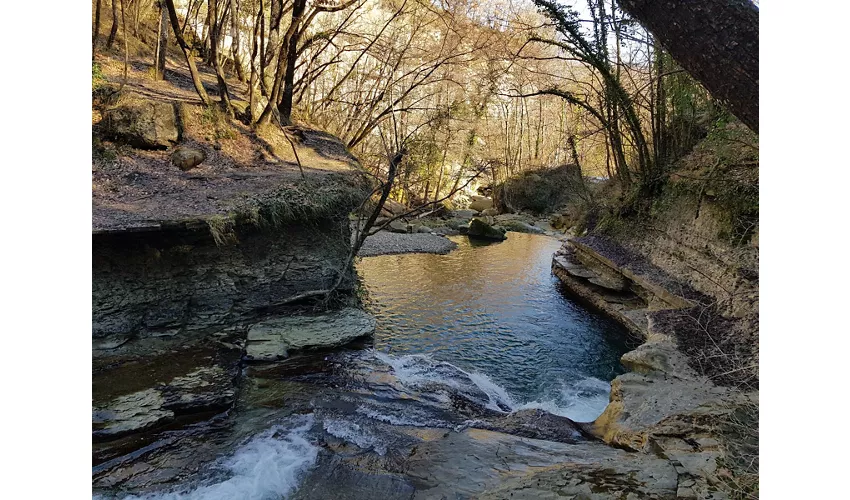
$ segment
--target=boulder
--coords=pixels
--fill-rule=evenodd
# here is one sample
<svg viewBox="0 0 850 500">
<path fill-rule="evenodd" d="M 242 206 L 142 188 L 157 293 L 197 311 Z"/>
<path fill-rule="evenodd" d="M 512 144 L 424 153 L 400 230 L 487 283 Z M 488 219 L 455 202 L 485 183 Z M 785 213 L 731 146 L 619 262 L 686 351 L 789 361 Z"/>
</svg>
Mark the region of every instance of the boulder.
<svg viewBox="0 0 850 500">
<path fill-rule="evenodd" d="M 190 170 L 203 162 L 206 158 L 206 153 L 202 150 L 182 146 L 176 148 L 172 154 L 171 160 L 174 165 L 184 171 Z"/>
<path fill-rule="evenodd" d="M 495 216 L 499 214 L 498 210 L 494 208 L 489 208 L 482 211 L 482 215 L 489 216 Z"/>
<path fill-rule="evenodd" d="M 400 220 L 395 220 L 390 222 L 386 229 L 392 232 L 399 233 L 408 233 L 408 224 Z"/>
<path fill-rule="evenodd" d="M 473 202 L 469 205 L 469 209 L 474 210 L 480 212 L 493 207 L 493 201 L 491 198 L 480 196 L 473 196 Z"/>
<path fill-rule="evenodd" d="M 143 149 L 164 149 L 178 142 L 180 138 L 179 120 L 175 106 L 171 103 L 135 97 L 120 99 L 117 105 L 105 112 L 103 121 L 106 135 L 118 141 Z"/>
<path fill-rule="evenodd" d="M 499 241 L 502 241 L 506 239 L 505 232 L 492 226 L 483 220 L 478 218 L 475 218 L 470 221 L 467 234 L 469 237 Z"/>
<path fill-rule="evenodd" d="M 359 309 L 353 308 L 346 308 L 317 315 L 287 316 L 269 319 L 255 324 L 247 331 L 246 359 L 250 361 L 272 361 L 286 358 L 290 350 L 298 350 L 339 347 L 361 337 L 370 335 L 374 332 L 376 324 L 374 317 Z"/>
<path fill-rule="evenodd" d="M 575 218 L 568 214 L 555 214 L 550 217 L 549 222 L 553 228 L 562 230 L 566 230 L 572 227 L 575 223 Z"/>
<path fill-rule="evenodd" d="M 469 219 L 453 218 L 446 221 L 446 225 L 450 228 L 458 230 L 462 227 L 468 227 Z"/>
<path fill-rule="evenodd" d="M 387 199 L 382 207 L 389 212 L 394 215 L 399 215 L 405 213 L 408 209 L 403 205 L 391 199 Z"/>
<path fill-rule="evenodd" d="M 543 234 L 544 230 L 529 223 L 523 221 L 515 220 L 509 220 L 499 223 L 502 227 L 509 231 L 513 231 L 518 232 L 534 234 Z"/>
</svg>

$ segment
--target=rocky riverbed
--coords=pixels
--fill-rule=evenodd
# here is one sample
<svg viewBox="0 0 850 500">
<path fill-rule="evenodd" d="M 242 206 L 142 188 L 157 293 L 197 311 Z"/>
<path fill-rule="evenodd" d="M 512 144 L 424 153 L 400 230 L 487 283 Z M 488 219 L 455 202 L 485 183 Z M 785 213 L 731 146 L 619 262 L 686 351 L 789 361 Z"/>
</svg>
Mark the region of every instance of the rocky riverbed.
<svg viewBox="0 0 850 500">
<path fill-rule="evenodd" d="M 564 241 L 568 236 L 567 231 L 554 228 L 550 223 L 549 218 L 541 218 L 526 214 L 511 214 L 487 215 L 475 210 L 463 209 L 449 212 L 440 217 L 435 216 L 419 218 L 389 220 L 388 218 L 379 218 L 374 226 L 385 228 L 368 237 L 359 251 L 359 255 L 363 257 L 394 254 L 417 253 L 446 254 L 458 246 L 446 236 L 465 235 L 475 238 L 499 241 L 505 239 L 505 233 L 509 231 L 522 233 L 546 235 Z M 392 212 L 387 213 L 392 216 Z"/>
</svg>

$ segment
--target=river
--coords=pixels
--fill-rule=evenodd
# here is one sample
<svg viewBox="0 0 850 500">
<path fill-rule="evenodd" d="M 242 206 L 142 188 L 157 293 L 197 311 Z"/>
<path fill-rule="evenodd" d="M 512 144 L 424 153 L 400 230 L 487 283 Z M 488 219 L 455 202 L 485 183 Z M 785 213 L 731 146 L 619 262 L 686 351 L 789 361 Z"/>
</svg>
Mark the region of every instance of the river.
<svg viewBox="0 0 850 500">
<path fill-rule="evenodd" d="M 514 469 L 557 463 L 568 451 L 566 443 L 584 442 L 580 429 L 561 416 L 580 422 L 593 421 L 607 405 L 610 380 L 623 371 L 618 358 L 629 349 L 627 332 L 618 325 L 568 299 L 550 270 L 552 255 L 562 243 L 546 236 L 511 233 L 505 242 L 485 244 L 454 236 L 459 248 L 447 255 L 407 254 L 363 258 L 356 266 L 363 282 L 364 307 L 378 319 L 374 339 L 342 351 L 299 356 L 276 365 L 246 368 L 236 409 L 196 428 L 163 432 L 140 464 L 128 458 L 125 465 L 109 465 L 117 488 L 98 488 L 96 498 L 190 499 L 369 498 L 407 498 L 426 490 L 426 499 L 442 490 L 472 497 L 503 467 Z M 547 439 L 529 450 L 520 449 L 528 443 L 513 435 Z M 468 430 L 486 429 L 486 439 Z"/>
</svg>

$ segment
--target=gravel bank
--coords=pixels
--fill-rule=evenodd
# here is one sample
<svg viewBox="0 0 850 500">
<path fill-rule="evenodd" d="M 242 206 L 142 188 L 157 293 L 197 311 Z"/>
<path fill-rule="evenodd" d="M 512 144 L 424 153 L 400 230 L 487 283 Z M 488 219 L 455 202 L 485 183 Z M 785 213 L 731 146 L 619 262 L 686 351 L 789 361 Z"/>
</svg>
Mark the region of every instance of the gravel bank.
<svg viewBox="0 0 850 500">
<path fill-rule="evenodd" d="M 361 257 L 393 254 L 412 253 L 424 253 L 445 254 L 457 248 L 457 244 L 444 237 L 425 233 L 418 233 L 406 234 L 381 231 L 366 239 L 358 254 Z"/>
</svg>

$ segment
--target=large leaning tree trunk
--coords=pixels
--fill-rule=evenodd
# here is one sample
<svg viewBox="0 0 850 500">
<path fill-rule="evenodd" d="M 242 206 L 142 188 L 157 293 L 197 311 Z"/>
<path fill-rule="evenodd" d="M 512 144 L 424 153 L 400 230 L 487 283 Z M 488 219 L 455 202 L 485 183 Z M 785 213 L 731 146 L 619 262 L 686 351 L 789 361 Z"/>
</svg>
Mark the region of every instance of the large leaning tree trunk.
<svg viewBox="0 0 850 500">
<path fill-rule="evenodd" d="M 188 64 L 193 84 L 200 98 L 204 105 L 210 105 L 210 99 L 204 87 L 194 61 L 194 57 L 191 49 L 186 42 L 181 33 L 179 22 L 173 0 L 164 0 L 172 27 L 175 34 L 175 39 L 183 52 Z"/>
<path fill-rule="evenodd" d="M 679 64 L 704 85 L 714 97 L 724 102 L 732 113 L 757 134 L 759 123 L 759 10 L 750 0 L 619 0 L 621 7 L 642 23 L 660 42 Z"/>
</svg>

